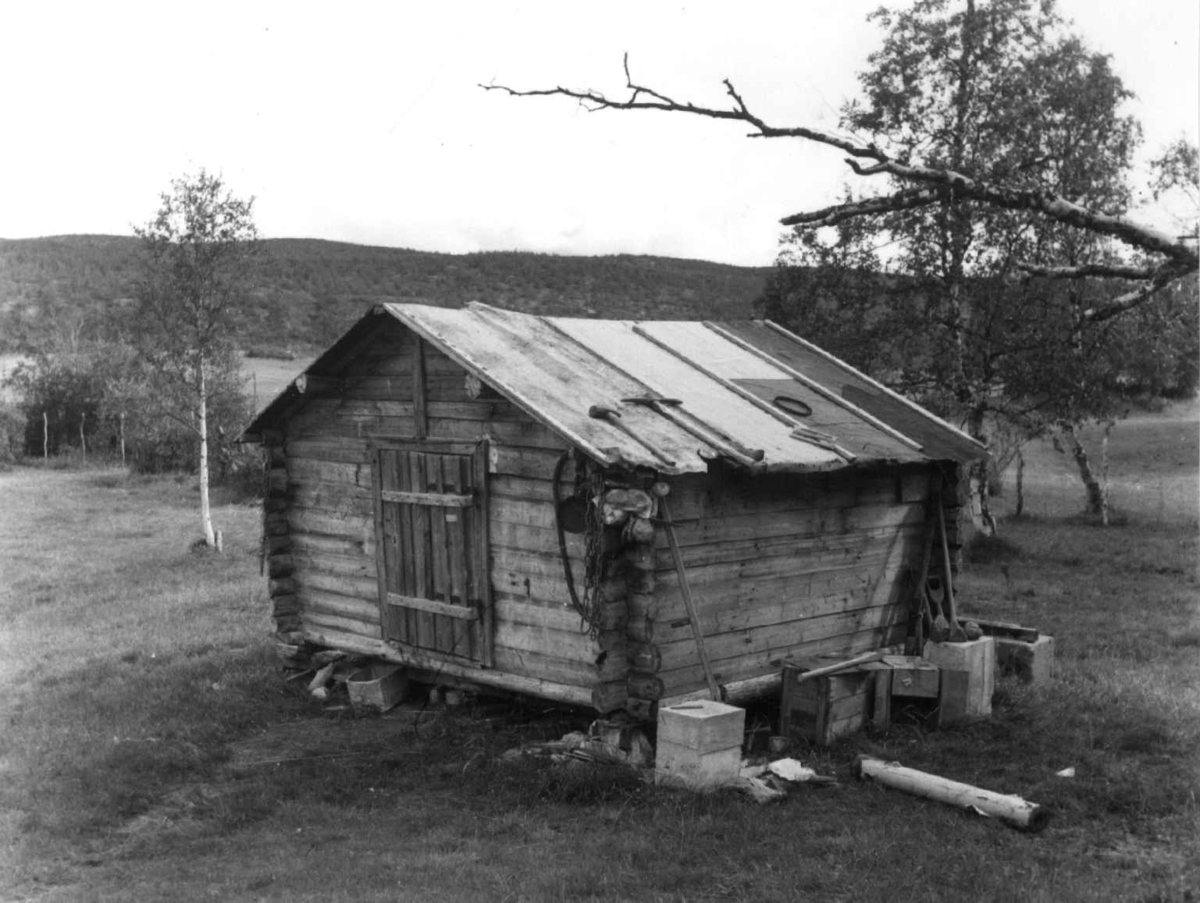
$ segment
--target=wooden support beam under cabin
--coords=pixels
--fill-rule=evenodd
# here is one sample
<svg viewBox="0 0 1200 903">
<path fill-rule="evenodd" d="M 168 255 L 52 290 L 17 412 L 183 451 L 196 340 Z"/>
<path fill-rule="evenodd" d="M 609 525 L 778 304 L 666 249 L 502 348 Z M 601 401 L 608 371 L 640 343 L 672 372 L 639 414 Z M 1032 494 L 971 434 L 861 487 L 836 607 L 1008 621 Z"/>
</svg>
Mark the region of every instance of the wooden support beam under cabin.
<svg viewBox="0 0 1200 903">
<path fill-rule="evenodd" d="M 586 708 L 592 706 L 592 691 L 587 688 L 493 670 L 442 658 L 416 650 L 399 650 L 382 641 L 335 629 L 328 629 L 306 626 L 301 632 L 304 639 L 322 646 L 371 656 L 387 661 L 475 682 L 483 686 L 489 686 L 546 699 L 552 701 Z"/>
</svg>

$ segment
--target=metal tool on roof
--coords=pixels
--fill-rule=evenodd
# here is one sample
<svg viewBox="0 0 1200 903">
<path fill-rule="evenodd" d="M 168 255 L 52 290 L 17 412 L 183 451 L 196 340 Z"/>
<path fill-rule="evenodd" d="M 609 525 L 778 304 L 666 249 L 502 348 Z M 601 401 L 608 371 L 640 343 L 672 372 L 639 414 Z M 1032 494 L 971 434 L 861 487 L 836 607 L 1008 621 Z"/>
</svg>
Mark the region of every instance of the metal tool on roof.
<svg viewBox="0 0 1200 903">
<path fill-rule="evenodd" d="M 588 417 L 604 421 L 626 434 L 630 438 L 668 466 L 674 466 L 676 462 L 648 441 L 636 433 L 622 421 L 620 412 L 611 406 L 599 404 L 592 404 L 588 410 Z"/>
<path fill-rule="evenodd" d="M 790 434 L 791 438 L 797 439 L 835 453 L 850 462 L 855 461 L 858 456 L 836 443 L 837 437 L 804 425 L 796 425 Z"/>
<path fill-rule="evenodd" d="M 760 463 L 765 457 L 765 450 L 750 448 L 741 443 L 682 408 L 683 401 L 679 399 L 659 397 L 654 395 L 622 398 L 623 403 L 648 407 L 656 413 L 715 448 L 721 454 L 747 466 Z"/>
</svg>

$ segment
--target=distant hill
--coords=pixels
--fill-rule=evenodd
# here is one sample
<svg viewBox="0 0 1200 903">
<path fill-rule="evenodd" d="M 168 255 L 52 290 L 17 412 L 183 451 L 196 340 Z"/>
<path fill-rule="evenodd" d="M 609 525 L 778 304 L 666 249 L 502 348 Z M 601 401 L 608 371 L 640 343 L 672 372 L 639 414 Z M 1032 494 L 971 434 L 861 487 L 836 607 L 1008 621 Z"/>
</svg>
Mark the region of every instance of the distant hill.
<svg viewBox="0 0 1200 903">
<path fill-rule="evenodd" d="M 412 301 L 454 307 L 475 300 L 526 312 L 608 318 L 723 319 L 748 317 L 770 267 L 741 267 L 702 261 L 631 255 L 573 257 L 523 252 L 487 252 L 458 255 L 306 239 L 266 240 L 269 261 L 239 324 L 240 345 L 252 354 L 307 354 L 328 344 L 371 305 L 383 301 Z M 86 235 L 0 241 L 0 352 L 29 352 L 43 345 L 49 335 L 75 323 L 99 324 L 119 318 L 129 310 L 138 240 L 132 237 Z"/>
</svg>

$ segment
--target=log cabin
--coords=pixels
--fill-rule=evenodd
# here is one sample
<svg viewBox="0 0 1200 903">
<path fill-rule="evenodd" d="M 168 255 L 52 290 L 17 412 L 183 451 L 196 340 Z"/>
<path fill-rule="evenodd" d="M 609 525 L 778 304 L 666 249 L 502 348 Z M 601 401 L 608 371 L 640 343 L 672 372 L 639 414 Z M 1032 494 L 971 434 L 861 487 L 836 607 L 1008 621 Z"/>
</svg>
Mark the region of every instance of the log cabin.
<svg viewBox="0 0 1200 903">
<path fill-rule="evenodd" d="M 259 414 L 244 436 L 265 448 L 264 542 L 275 625 L 283 642 L 356 653 L 403 665 L 415 680 L 495 688 L 650 719 L 657 705 L 705 695 L 736 701 L 777 686 L 782 664 L 791 657 L 862 653 L 902 643 L 913 621 L 914 580 L 936 506 L 943 506 L 951 547 L 957 545 L 966 464 L 985 455 L 983 447 L 950 424 L 770 321 L 725 322 L 626 321 L 535 316 L 474 303 L 460 309 L 384 303 L 365 315 Z"/>
</svg>

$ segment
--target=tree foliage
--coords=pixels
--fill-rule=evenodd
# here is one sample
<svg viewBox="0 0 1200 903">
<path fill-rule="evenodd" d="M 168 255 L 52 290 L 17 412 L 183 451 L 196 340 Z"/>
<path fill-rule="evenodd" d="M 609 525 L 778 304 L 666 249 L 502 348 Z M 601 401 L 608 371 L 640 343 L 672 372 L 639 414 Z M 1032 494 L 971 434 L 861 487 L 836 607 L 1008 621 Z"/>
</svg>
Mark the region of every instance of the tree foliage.
<svg viewBox="0 0 1200 903">
<path fill-rule="evenodd" d="M 209 451 L 215 425 L 210 416 L 211 399 L 221 384 L 229 382 L 238 362 L 232 334 L 238 308 L 248 296 L 253 271 L 261 256 L 258 235 L 252 216 L 253 200 L 239 199 L 226 189 L 221 179 L 202 170 L 197 175 L 173 180 L 170 191 L 161 195 L 161 205 L 155 218 L 134 232 L 142 241 L 141 275 L 136 290 L 139 307 L 138 349 L 152 376 L 151 389 L 143 401 L 195 434 L 202 528 L 207 545 L 216 545 L 209 504 Z"/>
<path fill-rule="evenodd" d="M 1028 115 L 1052 120 L 1057 113 L 1053 104 L 1069 102 L 1071 94 L 1040 91 L 1055 72 L 1053 54 L 1044 55 L 1030 74 L 1027 93 L 1007 94 L 1010 81 L 1031 59 L 1031 50 L 1055 40 L 1058 50 L 1071 51 L 1071 37 L 1060 38 L 1052 0 L 997 0 L 982 5 L 966 0 L 963 12 L 950 12 L 950 0 L 920 0 L 911 13 L 879 14 L 886 27 L 908 32 L 921 50 L 910 53 L 899 40 L 880 53 L 892 52 L 896 65 L 878 81 L 878 109 L 871 114 L 879 128 L 891 125 L 889 104 L 925 115 L 950 96 L 953 107 L 938 120 L 952 129 L 936 131 L 942 149 L 933 151 L 901 132 L 893 145 L 892 135 L 846 137 L 805 126 L 778 126 L 757 116 L 729 79 L 724 80 L 727 108 L 686 102 L 633 80 L 625 62 L 626 96 L 610 98 L 598 90 L 561 87 L 525 90 L 494 84 L 481 86 L 516 96 L 558 96 L 572 99 L 591 109 L 658 110 L 750 125 L 751 137 L 814 142 L 843 152 L 853 172 L 870 180 L 884 177 L 903 187 L 783 217 L 784 226 L 836 226 L 843 221 L 929 207 L 957 208 L 968 200 L 989 209 L 1053 221 L 1083 232 L 1116 239 L 1148 256 L 1149 261 L 1113 266 L 1101 261 L 1050 269 L 1029 261 L 1018 262 L 1039 274 L 1056 278 L 1082 278 L 1088 275 L 1137 280 L 1136 287 L 1083 314 L 1090 320 L 1103 320 L 1139 305 L 1167 284 L 1200 269 L 1200 254 L 1186 242 L 1109 210 L 1093 208 L 1049 186 L 1025 180 L 1025 167 L 1044 168 L 1037 152 L 1001 160 L 990 171 L 974 172 L 968 166 L 972 158 L 962 143 L 973 133 L 984 140 L 991 133 L 991 105 L 1012 100 Z M 1064 66 L 1085 62 L 1106 79 L 1107 57 L 1085 53 L 1076 40 L 1077 53 L 1068 53 Z M 1076 149 L 1085 136 L 1063 132 L 1061 144 L 1044 144 L 1045 154 Z M 922 76 L 956 83 L 941 91 L 913 90 Z M 1005 64 L 990 82 L 979 81 L 973 70 L 988 64 Z M 1015 55 L 1011 63 L 1005 61 L 1005 52 Z"/>
<path fill-rule="evenodd" d="M 1135 359 L 1149 341 L 1139 331 L 1172 303 L 1157 296 L 1200 267 L 1195 245 L 1129 219 L 1131 160 L 1141 138 L 1139 125 L 1121 110 L 1130 95 L 1104 54 L 1094 52 L 1069 30 L 1050 0 L 918 0 L 898 11 L 882 9 L 870 15 L 883 29 L 883 41 L 860 76 L 861 96 L 843 107 L 840 134 L 765 122 L 726 79 L 727 108 L 691 104 L 634 81 L 625 62 L 627 97 L 614 99 L 594 90 L 489 88 L 520 96 L 566 96 L 592 109 L 653 109 L 749 124 L 753 137 L 813 141 L 843 152 L 864 193 L 848 192 L 834 205 L 787 216 L 779 264 L 756 308 L 911 394 L 945 415 L 961 417 L 974 437 L 986 440 L 986 425 L 1001 416 L 1027 435 L 1054 423 L 1109 416 L 1129 386 L 1188 382 L 1187 374 L 1149 374 Z M 1175 185 L 1193 173 L 1185 150 L 1177 148 L 1160 163 L 1164 184 Z M 1186 347 L 1188 317 L 1181 317 L 1156 349 Z"/>
</svg>

